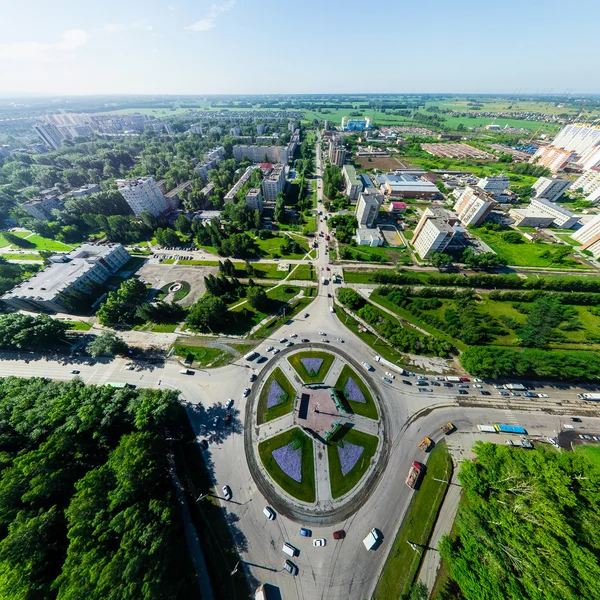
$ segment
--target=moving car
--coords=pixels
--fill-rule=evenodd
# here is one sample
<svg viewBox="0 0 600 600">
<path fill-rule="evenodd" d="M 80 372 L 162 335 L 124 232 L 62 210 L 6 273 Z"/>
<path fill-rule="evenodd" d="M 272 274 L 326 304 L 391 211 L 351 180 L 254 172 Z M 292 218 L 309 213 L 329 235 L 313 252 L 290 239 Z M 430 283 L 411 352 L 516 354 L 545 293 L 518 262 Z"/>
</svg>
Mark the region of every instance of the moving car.
<svg viewBox="0 0 600 600">
<path fill-rule="evenodd" d="M 72 370 L 71 373 L 74 374 L 80 374 L 80 371 L 78 370 Z"/>
<path fill-rule="evenodd" d="M 270 507 L 269 506 L 265 506 L 263 510 L 263 514 L 270 520 L 275 520 L 276 516 L 276 514 L 274 510 Z"/>
<path fill-rule="evenodd" d="M 191 373 L 192 372 L 188 369 L 182 369 L 178 372 L 181 374 L 186 374 L 186 375 Z"/>
<path fill-rule="evenodd" d="M 322 547 L 326 545 L 326 539 L 322 538 L 318 539 L 313 540 L 313 546 L 316 547 Z"/>
<path fill-rule="evenodd" d="M 246 397 L 250 394 L 250 388 L 246 388 L 243 393 L 243 396 Z"/>
<path fill-rule="evenodd" d="M 226 500 L 228 501 L 232 499 L 232 493 L 230 487 L 227 485 L 226 485 L 222 487 L 222 491 L 225 499 Z"/>
<path fill-rule="evenodd" d="M 544 393 L 540 393 L 539 392 L 538 397 L 543 398 L 548 398 L 549 396 L 549 395 Z"/>
<path fill-rule="evenodd" d="M 309 341 L 310 340 L 306 338 L 302 338 L 301 341 L 303 343 L 308 343 Z"/>
<path fill-rule="evenodd" d="M 391 379 L 395 379 L 395 375 L 388 371 L 387 372 L 386 370 L 385 375 Z"/>
<path fill-rule="evenodd" d="M 412 382 L 407 380 L 402 380 L 402 383 L 408 385 L 412 386 Z"/>
<path fill-rule="evenodd" d="M 484 396 L 489 396 L 492 394 L 489 391 L 481 390 L 479 393 Z"/>
<path fill-rule="evenodd" d="M 463 389 L 457 389 L 458 393 L 464 395 L 468 394 L 468 391 Z"/>
<path fill-rule="evenodd" d="M 312 537 L 312 531 L 309 529 L 305 528 L 301 528 L 300 531 L 300 535 L 304 537 Z"/>
<path fill-rule="evenodd" d="M 333 538 L 337 540 L 344 539 L 345 537 L 345 531 L 343 530 L 338 530 L 333 532 Z"/>
<path fill-rule="evenodd" d="M 226 408 L 229 409 L 233 406 L 234 402 L 234 400 L 235 399 L 229 398 L 227 404 L 226 403 Z"/>
<path fill-rule="evenodd" d="M 390 384 L 394 383 L 392 381 L 392 380 L 387 377 L 382 377 L 382 380 L 387 383 Z"/>
<path fill-rule="evenodd" d="M 250 377 L 249 380 L 251 383 L 255 381 L 257 379 L 257 375 L 253 373 Z"/>
<path fill-rule="evenodd" d="M 425 388 L 421 387 L 417 390 L 420 392 L 432 392 L 434 391 L 430 388 Z"/>
</svg>

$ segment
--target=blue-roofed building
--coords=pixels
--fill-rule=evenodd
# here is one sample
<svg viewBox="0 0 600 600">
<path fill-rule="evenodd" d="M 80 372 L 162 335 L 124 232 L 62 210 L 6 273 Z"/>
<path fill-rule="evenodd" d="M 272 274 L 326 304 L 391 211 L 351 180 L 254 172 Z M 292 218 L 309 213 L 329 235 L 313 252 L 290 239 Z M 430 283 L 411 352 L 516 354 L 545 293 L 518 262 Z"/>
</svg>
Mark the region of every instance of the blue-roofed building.
<svg viewBox="0 0 600 600">
<path fill-rule="evenodd" d="M 372 127 L 372 123 L 370 118 L 366 117 L 359 119 L 350 119 L 347 117 L 343 117 L 341 123 L 343 131 L 361 131 L 373 128 Z"/>
<path fill-rule="evenodd" d="M 366 174 L 361 174 L 360 177 L 364 187 L 364 189 L 373 188 L 375 187 L 370 177 Z"/>
</svg>

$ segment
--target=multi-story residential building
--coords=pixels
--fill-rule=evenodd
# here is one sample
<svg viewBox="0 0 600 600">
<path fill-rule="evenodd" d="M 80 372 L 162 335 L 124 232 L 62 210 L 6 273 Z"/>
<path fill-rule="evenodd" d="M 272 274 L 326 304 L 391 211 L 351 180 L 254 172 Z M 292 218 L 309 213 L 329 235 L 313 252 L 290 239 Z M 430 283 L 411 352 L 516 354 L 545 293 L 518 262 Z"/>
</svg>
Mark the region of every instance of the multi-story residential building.
<svg viewBox="0 0 600 600">
<path fill-rule="evenodd" d="M 278 193 L 283 191 L 285 186 L 285 164 L 277 164 L 272 166 L 272 170 L 263 178 L 262 185 L 262 189 L 265 202 L 275 202 Z"/>
<path fill-rule="evenodd" d="M 564 208 L 543 198 L 533 198 L 529 206 L 534 210 L 554 216 L 554 225 L 559 228 L 570 229 L 576 225 L 580 218 L 580 216 L 578 216 Z"/>
<path fill-rule="evenodd" d="M 354 167 L 349 164 L 345 164 L 342 169 L 345 185 L 345 193 L 351 200 L 355 200 L 358 198 L 358 194 L 363 191 L 363 184 L 361 178 L 359 178 Z"/>
<path fill-rule="evenodd" d="M 225 196 L 224 201 L 225 203 L 234 202 L 236 197 L 237 193 L 244 184 L 249 180 L 253 170 L 258 167 L 253 166 L 249 166 L 238 180 Z"/>
<path fill-rule="evenodd" d="M 198 123 L 196 124 L 192 124 L 188 130 L 189 133 L 194 133 L 202 135 L 204 133 L 202 124 Z"/>
<path fill-rule="evenodd" d="M 209 151 L 204 154 L 204 160 L 207 162 L 214 160 L 218 162 L 224 159 L 225 151 L 223 146 L 218 146 Z"/>
<path fill-rule="evenodd" d="M 556 202 L 573 183 L 569 180 L 558 177 L 540 177 L 532 186 L 535 191 L 535 197 L 544 198 L 552 202 Z"/>
<path fill-rule="evenodd" d="M 288 164 L 289 158 L 288 147 L 280 146 L 237 145 L 233 146 L 233 156 L 237 161 L 241 161 L 247 159 L 255 163 L 262 163 L 267 162 Z"/>
<path fill-rule="evenodd" d="M 340 168 L 344 165 L 346 155 L 346 151 L 342 145 L 336 140 L 330 140 L 329 145 L 329 149 L 328 154 L 331 164 Z"/>
<path fill-rule="evenodd" d="M 422 259 L 428 259 L 434 251 L 442 253 L 448 246 L 454 237 L 456 233 L 454 226 L 459 223 L 457 217 L 448 211 L 437 207 L 427 207 L 423 213 L 416 228 L 411 242 Z"/>
<path fill-rule="evenodd" d="M 577 156 L 574 152 L 555 147 L 556 146 L 541 146 L 535 153 L 531 159 L 530 162 L 547 168 L 554 173 L 561 171 L 571 163 L 575 161 Z"/>
<path fill-rule="evenodd" d="M 413 198 L 434 199 L 440 197 L 440 192 L 436 185 L 426 180 L 418 179 L 411 175 L 402 173 L 403 174 L 386 174 L 375 177 L 379 186 L 380 192 L 387 196 L 392 196 L 402 198 Z"/>
<path fill-rule="evenodd" d="M 45 221 L 55 220 L 55 218 L 51 211 L 56 210 L 61 210 L 64 208 L 63 204 L 57 195 L 56 195 L 23 204 L 22 206 L 33 218 Z"/>
<path fill-rule="evenodd" d="M 217 165 L 217 159 L 212 159 L 196 166 L 194 170 L 201 177 L 204 182 L 208 182 L 208 175 L 210 170 L 215 169 Z"/>
<path fill-rule="evenodd" d="M 554 216 L 548 213 L 537 210 L 530 207 L 524 208 L 511 208 L 508 215 L 514 219 L 514 225 L 520 227 L 547 228 L 553 226 L 554 220 Z"/>
<path fill-rule="evenodd" d="M 495 204 L 492 195 L 485 191 L 477 187 L 467 186 L 464 191 L 455 204 L 454 208 L 463 226 L 478 225 L 483 222 L 491 211 Z"/>
<path fill-rule="evenodd" d="M 72 310 L 69 299 L 72 294 L 92 292 L 95 285 L 102 283 L 129 261 L 130 256 L 121 244 L 99 245 L 84 244 L 65 255 L 50 257 L 50 265 L 4 294 L 0 299 L 10 306 L 18 310 L 54 312 L 68 312 Z"/>
<path fill-rule="evenodd" d="M 345 131 L 354 131 L 370 129 L 372 125 L 371 119 L 367 117 L 359 119 L 351 119 L 344 116 L 341 122 L 342 129 Z"/>
<path fill-rule="evenodd" d="M 586 200 L 593 202 L 600 201 L 600 167 L 591 169 L 582 175 L 574 182 L 573 187 L 574 190 L 582 190 L 586 197 Z"/>
<path fill-rule="evenodd" d="M 384 197 L 376 191 L 372 191 L 368 190 L 360 193 L 356 208 L 356 216 L 358 223 L 358 228 L 370 228 L 374 227 L 381 207 L 383 203 Z"/>
<path fill-rule="evenodd" d="M 251 188 L 247 193 L 245 198 L 246 204 L 250 210 L 258 210 L 262 215 L 263 209 L 263 200 L 261 190 L 258 188 Z"/>
<path fill-rule="evenodd" d="M 325 131 L 329 131 L 331 128 L 331 124 L 330 120 L 326 120 L 328 119 L 324 120 L 324 129 Z"/>
<path fill-rule="evenodd" d="M 600 257 L 600 215 L 596 215 L 587 222 L 578 230 L 571 235 L 574 240 L 579 242 L 583 245 L 581 249 L 590 251 L 595 258 Z"/>
<path fill-rule="evenodd" d="M 553 141 L 552 146 L 558 148 L 574 153 L 575 157 L 573 161 L 584 170 L 600 166 L 600 127 L 596 125 L 574 124 L 568 124 L 557 135 Z"/>
<path fill-rule="evenodd" d="M 296 130 L 296 123 L 293 121 L 289 121 L 288 124 L 288 131 L 293 132 Z"/>
<path fill-rule="evenodd" d="M 479 179 L 477 186 L 482 189 L 492 194 L 494 201 L 501 202 L 507 198 L 506 192 L 508 189 L 510 182 L 509 176 L 500 175 L 498 176 L 489 176 Z"/>
<path fill-rule="evenodd" d="M 256 127 L 257 134 L 258 136 L 262 136 L 264 133 L 265 129 L 265 125 L 261 123 L 258 123 Z"/>
<path fill-rule="evenodd" d="M 88 184 L 72 190 L 67 194 L 74 198 L 87 196 L 101 192 L 101 188 L 99 184 Z"/>
<path fill-rule="evenodd" d="M 213 182 L 209 182 L 206 186 L 201 189 L 200 194 L 206 199 L 210 198 L 213 194 L 215 187 L 214 183 Z"/>
<path fill-rule="evenodd" d="M 241 129 L 238 127 L 232 127 L 229 132 L 231 136 L 240 136 L 241 134 Z"/>
<path fill-rule="evenodd" d="M 142 212 L 147 211 L 156 216 L 160 215 L 171 208 L 168 201 L 161 192 L 158 186 L 153 178 L 145 177 L 134 179 L 126 179 L 116 180 L 119 191 L 136 216 L 139 216 Z"/>
<path fill-rule="evenodd" d="M 35 131 L 40 138 L 49 149 L 58 149 L 62 144 L 64 137 L 55 125 L 47 123 L 36 123 L 33 127 Z"/>
</svg>

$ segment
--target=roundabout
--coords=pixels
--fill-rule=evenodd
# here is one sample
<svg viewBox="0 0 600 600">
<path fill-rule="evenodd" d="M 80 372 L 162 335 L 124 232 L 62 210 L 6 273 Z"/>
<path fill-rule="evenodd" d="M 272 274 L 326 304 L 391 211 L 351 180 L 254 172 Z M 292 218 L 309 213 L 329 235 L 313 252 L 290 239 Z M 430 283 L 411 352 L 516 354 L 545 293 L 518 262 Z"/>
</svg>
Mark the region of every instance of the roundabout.
<svg viewBox="0 0 600 600">
<path fill-rule="evenodd" d="M 246 406 L 245 452 L 252 477 L 268 501 L 276 510 L 294 520 L 314 524 L 333 524 L 346 519 L 362 506 L 376 488 L 387 463 L 388 453 L 388 432 L 386 411 L 374 383 L 361 366 L 343 351 L 320 344 L 312 344 L 308 347 L 296 346 L 275 356 L 269 366 L 262 371 Z"/>
</svg>

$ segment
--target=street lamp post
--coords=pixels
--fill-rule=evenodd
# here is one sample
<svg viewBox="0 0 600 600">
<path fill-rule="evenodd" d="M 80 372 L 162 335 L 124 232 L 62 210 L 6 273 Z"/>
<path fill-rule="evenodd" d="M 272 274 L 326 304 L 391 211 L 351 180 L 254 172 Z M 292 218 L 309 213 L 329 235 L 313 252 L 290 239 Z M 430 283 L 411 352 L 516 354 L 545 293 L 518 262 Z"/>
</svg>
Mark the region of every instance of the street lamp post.
<svg viewBox="0 0 600 600">
<path fill-rule="evenodd" d="M 231 573 L 230 576 L 232 576 L 237 573 L 239 566 L 241 561 L 238 561 Z"/>
</svg>

